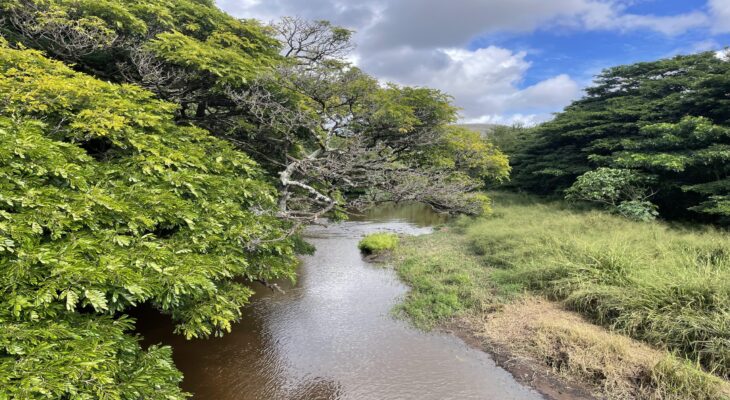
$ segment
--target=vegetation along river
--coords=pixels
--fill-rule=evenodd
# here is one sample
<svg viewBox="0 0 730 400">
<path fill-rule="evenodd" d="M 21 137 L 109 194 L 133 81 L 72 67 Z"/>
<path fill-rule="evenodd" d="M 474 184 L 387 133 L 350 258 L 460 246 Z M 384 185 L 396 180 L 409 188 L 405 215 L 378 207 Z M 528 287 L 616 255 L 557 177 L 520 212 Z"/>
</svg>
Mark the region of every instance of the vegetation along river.
<svg viewBox="0 0 730 400">
<path fill-rule="evenodd" d="M 408 291 L 392 270 L 365 262 L 356 246 L 362 235 L 376 231 L 389 231 L 407 234 L 424 234 L 430 232 L 430 226 L 441 221 L 439 216 L 419 205 L 381 207 L 356 220 L 308 229 L 307 240 L 318 248 L 314 255 L 303 257 L 296 286 L 283 285 L 284 293 L 261 289 L 245 311 L 244 319 L 224 338 L 188 341 L 171 334 L 172 327 L 168 321 L 152 317 L 142 317 L 138 327 L 148 343 L 161 343 L 173 345 L 175 362 L 185 375 L 183 387 L 198 399 L 379 399 L 540 399 L 537 393 L 517 383 L 510 374 L 498 367 L 487 354 L 470 348 L 457 338 L 442 333 L 425 333 L 410 326 L 408 322 L 393 317 L 392 309 Z"/>
</svg>

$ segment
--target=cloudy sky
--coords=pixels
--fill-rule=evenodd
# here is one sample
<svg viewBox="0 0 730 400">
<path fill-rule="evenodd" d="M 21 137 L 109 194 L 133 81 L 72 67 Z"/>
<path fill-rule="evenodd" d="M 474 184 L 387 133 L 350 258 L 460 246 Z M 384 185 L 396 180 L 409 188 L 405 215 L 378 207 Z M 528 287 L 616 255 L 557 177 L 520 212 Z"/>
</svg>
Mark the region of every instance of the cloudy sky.
<svg viewBox="0 0 730 400">
<path fill-rule="evenodd" d="M 217 0 L 218 6 L 238 17 L 273 21 L 282 16 L 298 16 L 310 19 L 325 19 L 356 31 L 355 41 L 358 47 L 352 58 L 362 69 L 380 79 L 409 85 L 434 87 L 451 94 L 462 111 L 463 121 L 490 123 L 534 123 L 548 119 L 572 100 L 580 97 L 584 87 L 590 84 L 592 77 L 605 67 L 707 50 L 721 49 L 730 45 L 730 0 Z"/>
</svg>

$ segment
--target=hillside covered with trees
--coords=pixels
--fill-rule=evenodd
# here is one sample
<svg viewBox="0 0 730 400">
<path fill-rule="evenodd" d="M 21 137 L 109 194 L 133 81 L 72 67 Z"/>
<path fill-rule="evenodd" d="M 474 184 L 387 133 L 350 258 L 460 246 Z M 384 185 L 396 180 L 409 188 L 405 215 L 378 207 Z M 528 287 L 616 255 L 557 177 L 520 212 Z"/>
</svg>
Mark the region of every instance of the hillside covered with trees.
<svg viewBox="0 0 730 400">
<path fill-rule="evenodd" d="M 295 277 L 296 253 L 306 249 L 298 235 L 304 225 L 321 217 L 343 218 L 346 208 L 386 201 L 417 200 L 442 211 L 478 214 L 489 210 L 489 199 L 478 191 L 486 181 L 506 179 L 509 169 L 506 156 L 474 132 L 449 126 L 457 116 L 448 96 L 435 90 L 383 84 L 344 61 L 351 46 L 349 31 L 324 23 L 289 18 L 274 26 L 231 17 L 206 0 L 158 1 L 0 0 L 0 260 L 0 398 L 96 398 L 125 399 L 186 397 L 178 387 L 182 375 L 174 368 L 169 347 L 141 349 L 129 311 L 144 304 L 172 317 L 178 333 L 192 339 L 227 333 L 252 294 L 248 283 Z"/>
</svg>

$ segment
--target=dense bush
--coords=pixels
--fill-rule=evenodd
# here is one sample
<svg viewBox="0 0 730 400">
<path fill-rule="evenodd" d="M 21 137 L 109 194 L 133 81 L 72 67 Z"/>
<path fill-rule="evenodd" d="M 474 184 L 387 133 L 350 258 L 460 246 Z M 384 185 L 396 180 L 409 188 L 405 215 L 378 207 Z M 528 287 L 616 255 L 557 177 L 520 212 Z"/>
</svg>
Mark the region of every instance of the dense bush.
<svg viewBox="0 0 730 400">
<path fill-rule="evenodd" d="M 607 168 L 599 168 L 595 171 L 590 171 L 578 177 L 576 181 L 566 192 L 566 198 L 570 200 L 581 200 L 598 203 L 608 207 L 609 211 L 616 213 L 633 220 L 644 221 L 654 220 L 657 214 L 656 206 L 647 200 L 652 194 L 648 193 L 645 187 L 645 179 L 637 173 L 631 170 Z"/>
<path fill-rule="evenodd" d="M 134 324 L 123 312 L 144 302 L 173 317 L 178 331 L 188 337 L 204 337 L 228 331 L 252 292 L 240 281 L 293 276 L 294 255 L 289 240 L 271 241 L 282 236 L 287 225 L 274 217 L 275 192 L 251 159 L 199 128 L 177 126 L 174 121 L 175 105 L 154 99 L 152 94 L 135 86 L 110 84 L 78 73 L 31 50 L 12 50 L 4 42 L 0 47 L 0 280 L 0 398 L 182 398 L 177 385 L 181 377 L 172 364 L 169 348 L 152 348 L 142 352 L 137 338 L 129 333 Z"/>
</svg>

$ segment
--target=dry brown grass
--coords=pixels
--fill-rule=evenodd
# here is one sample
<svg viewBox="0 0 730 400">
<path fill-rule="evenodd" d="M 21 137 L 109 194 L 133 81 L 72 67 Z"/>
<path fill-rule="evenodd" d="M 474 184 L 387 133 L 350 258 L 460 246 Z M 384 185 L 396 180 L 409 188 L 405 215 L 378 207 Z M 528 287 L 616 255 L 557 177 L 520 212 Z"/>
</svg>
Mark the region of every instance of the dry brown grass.
<svg viewBox="0 0 730 400">
<path fill-rule="evenodd" d="M 693 368 L 662 351 L 656 350 L 644 344 L 587 322 L 576 313 L 565 310 L 557 303 L 531 297 L 506 305 L 499 312 L 487 315 L 480 321 L 471 321 L 477 333 L 489 341 L 505 348 L 518 357 L 537 359 L 568 380 L 577 380 L 596 389 L 596 395 L 610 399 L 655 399 L 659 400 L 710 399 L 730 399 L 730 387 L 726 382 L 706 374 L 696 375 Z"/>
</svg>

